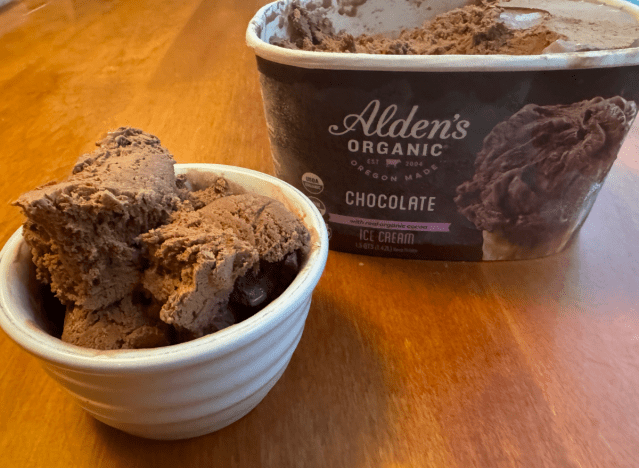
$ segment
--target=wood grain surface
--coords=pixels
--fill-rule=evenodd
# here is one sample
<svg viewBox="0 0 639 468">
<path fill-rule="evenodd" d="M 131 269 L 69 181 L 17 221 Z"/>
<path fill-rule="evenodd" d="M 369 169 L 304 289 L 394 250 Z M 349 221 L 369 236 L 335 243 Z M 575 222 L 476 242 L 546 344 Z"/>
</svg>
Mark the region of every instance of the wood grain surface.
<svg viewBox="0 0 639 468">
<path fill-rule="evenodd" d="M 219 432 L 186 441 L 156 442 L 128 436 L 88 417 L 44 372 L 35 361 L 0 331 L 0 466 L 7 467 L 387 467 L 563 467 L 639 467 L 639 167 L 639 130 L 631 133 L 577 241 L 564 253 L 541 260 L 498 263 L 455 263 L 383 259 L 331 252 L 312 304 L 305 332 L 285 374 L 259 406 L 244 418 Z M 158 136 L 179 162 L 204 162 L 230 164 L 273 173 L 254 56 L 243 40 L 247 23 L 263 2 L 255 0 L 22 0 L 0 7 L 0 241 L 2 245 L 21 223 L 21 212 L 10 204 L 18 195 L 47 181 L 65 177 L 80 154 L 88 152 L 107 130 L 123 125 L 134 125 Z"/>
</svg>

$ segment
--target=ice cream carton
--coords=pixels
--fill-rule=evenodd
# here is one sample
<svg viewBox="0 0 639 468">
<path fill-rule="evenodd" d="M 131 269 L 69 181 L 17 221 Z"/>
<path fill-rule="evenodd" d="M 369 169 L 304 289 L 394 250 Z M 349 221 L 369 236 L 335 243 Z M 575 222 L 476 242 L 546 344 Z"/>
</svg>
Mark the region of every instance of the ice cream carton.
<svg viewBox="0 0 639 468">
<path fill-rule="evenodd" d="M 273 38 L 288 38 L 291 1 L 278 1 L 259 10 L 247 29 L 247 44 L 255 50 L 276 175 L 304 192 L 318 207 L 330 232 L 330 249 L 368 255 L 418 259 L 463 260 L 501 260 L 539 258 L 563 250 L 575 236 L 587 216 L 637 112 L 639 97 L 639 49 L 633 45 L 620 49 L 575 51 L 559 43 L 537 55 L 381 55 L 293 50 L 270 44 Z M 416 26 L 440 13 L 464 5 L 462 1 L 373 0 L 341 3 L 298 1 L 313 14 L 322 14 L 332 22 L 335 30 L 347 30 L 353 34 L 386 33 Z M 607 4 L 635 22 L 639 17 L 639 8 L 627 2 L 610 0 Z"/>
</svg>

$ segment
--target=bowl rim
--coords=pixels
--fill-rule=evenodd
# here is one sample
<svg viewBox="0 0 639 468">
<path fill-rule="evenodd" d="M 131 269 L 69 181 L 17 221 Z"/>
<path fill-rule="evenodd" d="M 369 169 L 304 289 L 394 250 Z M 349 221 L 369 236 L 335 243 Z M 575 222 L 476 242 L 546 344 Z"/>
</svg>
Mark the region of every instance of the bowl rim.
<svg viewBox="0 0 639 468">
<path fill-rule="evenodd" d="M 313 69 L 363 71 L 446 72 L 500 72 L 605 68 L 639 65 L 639 47 L 621 49 L 517 56 L 496 54 L 492 55 L 455 55 L 421 56 L 381 55 L 357 53 L 314 52 L 287 49 L 269 44 L 260 38 L 260 33 L 264 25 L 273 20 L 269 15 L 271 9 L 288 4 L 292 0 L 277 0 L 266 5 L 259 9 L 249 23 L 245 37 L 247 45 L 252 48 L 257 56 L 272 62 L 300 68 Z M 639 20 L 639 6 L 625 0 L 598 0 L 602 3 L 620 8 L 632 14 Z M 305 3 L 312 0 L 302 0 Z"/>
<path fill-rule="evenodd" d="M 5 244 L 0 253 L 0 326 L 10 338 L 29 353 L 47 362 L 73 370 L 106 373 L 134 373 L 173 369 L 186 366 L 193 366 L 215 359 L 245 346 L 264 335 L 295 313 L 296 309 L 309 299 L 322 274 L 328 255 L 328 236 L 325 223 L 318 209 L 302 192 L 285 182 L 270 175 L 249 169 L 233 166 L 217 164 L 193 163 L 194 164 L 175 164 L 176 174 L 191 169 L 198 169 L 219 174 L 230 173 L 262 180 L 277 187 L 285 197 L 295 199 L 303 208 L 307 226 L 316 232 L 307 261 L 289 287 L 269 305 L 248 319 L 215 333 L 184 343 L 157 348 L 136 350 L 94 350 L 65 343 L 33 325 L 31 321 L 12 311 L 9 274 L 17 253 L 25 245 L 22 236 L 22 227 L 18 228 Z"/>
</svg>

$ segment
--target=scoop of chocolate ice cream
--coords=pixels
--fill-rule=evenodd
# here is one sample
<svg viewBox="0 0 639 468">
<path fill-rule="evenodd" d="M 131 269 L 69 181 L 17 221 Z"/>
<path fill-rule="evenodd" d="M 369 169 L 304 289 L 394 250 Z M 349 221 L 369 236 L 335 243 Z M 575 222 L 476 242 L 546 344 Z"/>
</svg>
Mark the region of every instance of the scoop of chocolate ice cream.
<svg viewBox="0 0 639 468">
<path fill-rule="evenodd" d="M 197 211 L 177 212 L 171 223 L 143 234 L 140 238 L 148 250 L 150 266 L 143 275 L 143 286 L 163 305 L 160 314 L 162 320 L 174 326 L 182 333 L 197 337 L 216 331 L 234 323 L 232 315 L 227 308 L 228 299 L 236 280 L 258 261 L 257 251 L 251 243 L 242 239 L 232 230 L 223 228 Z"/>
<path fill-rule="evenodd" d="M 140 258 L 136 239 L 140 234 L 167 222 L 170 216 L 186 193 L 179 185 L 174 173 L 174 160 L 157 138 L 138 129 L 123 127 L 110 133 L 100 142 L 97 150 L 80 158 L 69 178 L 63 182 L 46 184 L 20 197 L 15 204 L 21 207 L 27 219 L 24 224 L 24 238 L 30 247 L 39 279 L 49 285 L 60 300 L 89 310 L 102 308 L 118 301 L 130 293 L 140 277 Z"/>
<path fill-rule="evenodd" d="M 531 104 L 524 107 L 507 120 L 497 125 L 485 139 L 476 159 L 474 178 L 458 186 L 455 200 L 460 211 L 481 230 L 502 232 L 509 241 L 521 245 L 533 245 L 547 240 L 575 224 L 575 219 L 579 219 L 585 199 L 602 184 L 637 113 L 636 105 L 618 96 L 607 100 L 601 97 L 568 105 L 542 106 Z"/>
<path fill-rule="evenodd" d="M 61 339 L 66 342 L 84 347 L 103 350 L 153 348 L 171 344 L 171 328 L 157 318 L 159 305 L 142 300 L 141 296 L 136 294 L 129 294 L 119 301 L 102 309 L 96 310 L 91 310 L 75 305 L 69 305 L 65 318 L 63 331 Z"/>
<path fill-rule="evenodd" d="M 292 213 L 280 202 L 268 197 L 252 194 L 242 194 L 221 198 L 216 200 L 201 210 L 202 215 L 208 217 L 224 226 L 232 226 L 236 229 L 246 230 L 250 228 L 252 232 L 252 241 L 258 251 L 260 259 L 270 262 L 275 262 L 283 260 L 285 256 L 299 249 L 305 251 L 309 248 L 310 235 L 300 219 Z"/>
<path fill-rule="evenodd" d="M 269 265 L 284 261 L 287 255 L 303 252 L 308 248 L 310 235 L 299 219 L 286 209 L 282 203 L 267 197 L 250 194 L 242 194 L 216 198 L 201 210 L 176 212 L 171 222 L 139 237 L 148 250 L 151 267 L 144 272 L 143 285 L 163 306 L 160 315 L 161 319 L 177 328 L 181 335 L 189 339 L 207 334 L 235 323 L 235 318 L 228 306 L 231 294 L 235 290 L 235 296 L 247 301 L 251 308 L 258 306 L 268 298 L 272 299 L 275 291 L 280 291 L 279 282 L 271 282 L 272 270 Z M 286 265 L 278 265 L 280 271 L 286 270 Z M 252 297 L 264 294 L 263 298 Z"/>
</svg>

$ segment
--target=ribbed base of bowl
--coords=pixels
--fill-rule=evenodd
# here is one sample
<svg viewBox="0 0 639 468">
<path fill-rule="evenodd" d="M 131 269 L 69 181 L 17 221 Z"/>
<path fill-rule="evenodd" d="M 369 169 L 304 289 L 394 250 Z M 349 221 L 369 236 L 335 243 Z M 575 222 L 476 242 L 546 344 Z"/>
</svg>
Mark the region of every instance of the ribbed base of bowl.
<svg viewBox="0 0 639 468">
<path fill-rule="evenodd" d="M 132 435 L 155 440 L 177 440 L 193 438 L 211 433 L 224 428 L 237 421 L 252 411 L 264 398 L 281 377 L 286 368 L 282 368 L 273 378 L 257 391 L 244 400 L 238 402 L 232 406 L 211 414 L 194 419 L 158 425 L 134 424 L 124 424 L 89 413 L 99 421 L 110 426 Z"/>
<path fill-rule="evenodd" d="M 310 297 L 296 307 L 289 319 L 280 323 L 268 334 L 260 336 L 245 346 L 225 356 L 218 356 L 212 361 L 205 361 L 186 370 L 156 374 L 151 379 L 142 375 L 93 375 L 89 378 L 74 371 L 47 364 L 43 366 L 46 372 L 69 392 L 83 409 L 98 420 L 110 426 L 140 437 L 162 440 L 174 440 L 194 437 L 216 431 L 236 421 L 247 414 L 262 400 L 283 374 L 301 338 L 310 305 Z M 138 391 L 134 395 L 126 389 L 136 385 Z M 222 375 L 218 375 L 217 369 L 223 369 Z"/>
</svg>

